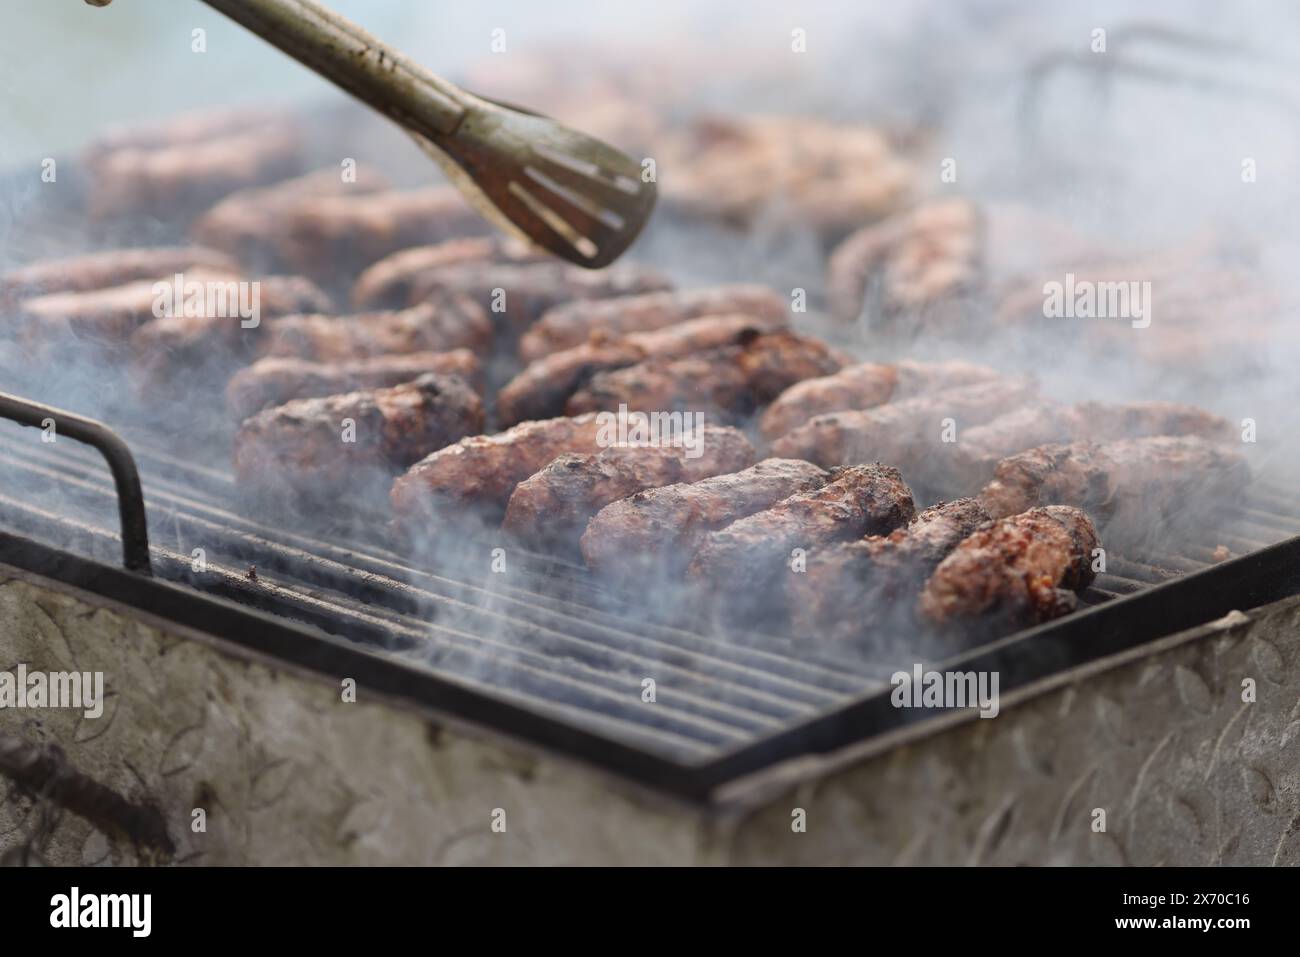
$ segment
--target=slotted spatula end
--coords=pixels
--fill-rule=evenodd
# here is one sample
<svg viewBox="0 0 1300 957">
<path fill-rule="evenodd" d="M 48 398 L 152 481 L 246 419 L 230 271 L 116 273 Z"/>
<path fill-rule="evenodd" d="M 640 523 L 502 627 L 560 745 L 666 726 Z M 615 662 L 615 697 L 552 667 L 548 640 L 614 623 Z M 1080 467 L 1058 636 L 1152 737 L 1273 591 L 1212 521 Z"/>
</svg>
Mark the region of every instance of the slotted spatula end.
<svg viewBox="0 0 1300 957">
<path fill-rule="evenodd" d="M 480 211 L 499 226 L 576 265 L 594 269 L 609 265 L 625 252 L 641 232 L 653 209 L 657 194 L 655 183 L 644 175 L 640 163 L 606 143 L 540 115 L 473 96 L 464 121 L 454 133 L 432 142 L 416 137 Z"/>
</svg>

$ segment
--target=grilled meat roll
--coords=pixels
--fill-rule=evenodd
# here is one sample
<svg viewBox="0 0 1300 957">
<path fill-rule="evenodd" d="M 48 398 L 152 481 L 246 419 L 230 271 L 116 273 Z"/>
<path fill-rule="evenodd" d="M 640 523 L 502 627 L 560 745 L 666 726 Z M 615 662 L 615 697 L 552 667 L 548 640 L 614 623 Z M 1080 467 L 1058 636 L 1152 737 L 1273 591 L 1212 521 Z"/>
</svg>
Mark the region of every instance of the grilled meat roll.
<svg viewBox="0 0 1300 957">
<path fill-rule="evenodd" d="M 1204 513 L 1240 491 L 1249 481 L 1249 469 L 1242 455 L 1197 436 L 1158 436 L 1097 444 L 1085 442 L 1062 445 L 1045 445 L 1005 459 L 997 467 L 995 476 L 979 496 L 994 517 L 1006 516 L 1039 505 L 1073 505 L 1088 510 L 1117 543 L 1130 544 L 1175 533 L 1183 523 L 1204 521 Z"/>
<path fill-rule="evenodd" d="M 1067 445 L 1055 444 L 1044 445 L 1005 459 L 997 466 L 996 476 L 981 492 L 980 497 L 993 516 L 1000 518 L 1019 513 L 1039 505 L 1070 504 L 1096 512 L 1103 509 L 1108 511 L 1113 503 L 1112 463 L 1096 443 L 1082 442 Z"/>
<path fill-rule="evenodd" d="M 708 350 L 681 358 L 654 358 L 622 369 L 599 373 L 583 388 L 573 394 L 565 405 L 568 415 L 597 410 L 616 410 L 621 404 L 635 410 L 690 410 L 715 415 L 732 424 L 741 422 L 793 383 L 832 372 L 844 366 L 844 358 L 820 342 L 789 331 L 743 335 L 740 344 Z"/>
<path fill-rule="evenodd" d="M 659 153 L 663 168 L 675 171 L 663 184 L 665 205 L 675 214 L 745 227 L 762 215 L 766 226 L 814 230 L 823 241 L 834 241 L 862 223 L 874 221 L 904 206 L 911 191 L 912 170 L 879 131 L 865 127 L 802 117 L 778 116 L 726 116 L 710 115 L 683 126 L 676 124 L 670 134 L 661 138 Z"/>
<path fill-rule="evenodd" d="M 193 214 L 236 190 L 270 183 L 300 173 L 303 141 L 302 132 L 292 124 L 283 122 L 233 132 L 220 138 L 154 146 L 128 146 L 100 153 L 86 168 L 90 179 L 87 211 L 91 220 L 122 216 L 147 216 L 174 221 L 179 214 Z"/>
<path fill-rule="evenodd" d="M 1073 610 L 1077 601 L 1072 593 L 1089 585 L 1096 576 L 1092 570 L 1093 552 L 1100 544 L 1092 521 L 1081 509 L 1065 506 L 1051 506 L 1029 510 L 997 521 L 969 535 L 937 567 L 925 585 L 917 605 L 920 616 L 938 627 L 989 619 L 1016 625 L 1028 625 L 1046 621 Z"/>
<path fill-rule="evenodd" d="M 433 298 L 417 306 L 397 311 L 382 311 L 349 316 L 302 315 L 285 317 L 272 324 L 256 341 L 256 351 L 263 356 L 293 356 L 323 362 L 335 362 L 387 354 L 400 354 L 468 348 L 477 354 L 487 354 L 492 344 L 492 327 L 482 309 L 464 296 Z"/>
<path fill-rule="evenodd" d="M 786 604 L 795 635 L 843 640 L 863 636 L 884 623 L 911 615 L 916 598 L 932 572 L 958 544 L 991 519 L 979 499 L 963 498 L 926 508 L 907 525 L 886 535 L 874 535 L 811 552 L 803 574 L 792 574 L 785 580 Z"/>
<path fill-rule="evenodd" d="M 1110 403 L 1089 401 L 1066 406 L 1044 403 L 1030 404 L 965 431 L 960 438 L 959 458 L 963 463 L 957 471 L 963 489 L 979 487 L 991 479 L 998 462 L 1013 454 L 1045 444 L 1078 441 L 1100 442 L 1161 435 L 1198 435 L 1208 439 L 1227 440 L 1234 432 L 1226 420 L 1194 406 L 1161 401 Z"/>
<path fill-rule="evenodd" d="M 411 246 L 488 233 L 490 229 L 454 187 L 442 186 L 418 189 L 386 191 L 367 195 L 350 195 L 321 198 L 293 209 L 278 231 L 278 252 L 284 264 L 308 275 L 337 275 L 338 271 L 355 272 L 392 253 Z"/>
<path fill-rule="evenodd" d="M 522 423 L 497 434 L 472 436 L 427 455 L 393 483 L 390 498 L 395 513 L 402 518 L 422 518 L 426 512 L 475 506 L 486 516 L 499 517 L 518 484 L 540 470 L 558 456 L 568 452 L 595 452 L 600 450 L 599 437 L 603 427 L 595 414 L 577 417 L 566 417 Z"/>
<path fill-rule="evenodd" d="M 540 262 L 545 255 L 536 248 L 515 239 L 489 236 L 477 236 L 412 247 L 391 254 L 376 262 L 361 273 L 352 287 L 351 300 L 354 309 L 400 308 L 418 300 L 417 291 L 427 288 L 429 274 L 444 268 L 472 263 L 494 264 Z"/>
<path fill-rule="evenodd" d="M 757 332 L 770 331 L 774 326 L 747 316 L 707 316 L 651 331 L 635 333 L 613 340 L 597 339 L 569 349 L 551 353 L 532 363 L 502 387 L 497 397 L 497 417 L 505 426 L 524 420 L 550 417 L 563 413 L 567 399 L 597 373 L 634 365 L 651 358 L 669 359 L 735 343 Z"/>
<path fill-rule="evenodd" d="M 348 276 L 401 249 L 465 236 L 484 235 L 491 228 L 468 206 L 454 187 L 441 186 L 421 189 L 308 197 L 287 207 L 277 219 L 273 229 L 265 234 L 265 246 L 276 268 L 300 273 L 326 282 Z"/>
<path fill-rule="evenodd" d="M 1069 413 L 1078 425 L 1073 434 L 1087 440 L 1100 441 L 1163 435 L 1196 435 L 1210 440 L 1227 441 L 1235 435 L 1234 429 L 1227 420 L 1193 405 L 1160 401 L 1117 403 L 1088 401 L 1069 406 Z"/>
<path fill-rule="evenodd" d="M 642 266 L 620 265 L 595 271 L 552 261 L 530 263 L 466 263 L 425 273 L 412 285 L 411 302 L 418 302 L 432 294 L 448 292 L 466 296 L 487 310 L 501 333 L 515 338 L 547 310 L 559 304 L 576 300 L 597 300 L 663 290 L 672 285 L 660 272 Z"/>
<path fill-rule="evenodd" d="M 533 362 L 551 353 L 579 346 L 596 336 L 606 339 L 657 329 L 709 315 L 744 315 L 782 325 L 788 322 L 788 302 L 773 291 L 763 286 L 736 284 L 660 292 L 598 300 L 579 300 L 556 306 L 545 313 L 521 336 L 518 355 L 525 362 Z"/>
<path fill-rule="evenodd" d="M 866 409 L 932 392 L 1001 379 L 1002 374 L 991 368 L 962 361 L 924 362 L 905 360 L 892 364 L 867 362 L 850 365 L 831 375 L 801 381 L 780 394 L 760 419 L 760 431 L 767 439 L 775 439 L 819 415 L 838 411 Z"/>
<path fill-rule="evenodd" d="M 194 270 L 225 274 L 238 272 L 238 265 L 233 258 L 217 250 L 201 246 L 177 246 L 118 249 L 64 258 L 45 259 L 11 270 L 0 276 L 0 309 L 7 309 L 23 299 L 57 293 L 82 293 L 120 286 L 142 280 L 155 280 Z"/>
<path fill-rule="evenodd" d="M 704 535 L 798 493 L 819 488 L 829 480 L 829 474 L 809 462 L 767 458 L 750 468 L 689 483 L 681 483 L 642 491 L 603 507 L 591 520 L 579 543 L 587 565 L 598 574 L 627 578 L 649 573 L 678 574 L 687 567 Z"/>
<path fill-rule="evenodd" d="M 226 385 L 226 404 L 235 418 L 240 421 L 268 406 L 279 405 L 294 399 L 317 397 L 358 390 L 389 387 L 413 380 L 428 372 L 459 377 L 482 395 L 482 363 L 469 349 L 457 349 L 445 352 L 426 352 L 401 355 L 385 355 L 334 363 L 319 363 L 295 357 L 266 357 L 235 373 Z"/>
<path fill-rule="evenodd" d="M 915 513 L 912 495 L 896 468 L 875 464 L 831 471 L 831 480 L 818 489 L 797 493 L 768 508 L 739 519 L 704 537 L 689 567 L 688 578 L 729 599 L 743 592 L 750 607 L 769 608 L 773 597 L 783 594 L 779 587 L 769 590 L 780 578 L 783 571 L 796 576 L 790 565 L 794 548 L 815 552 L 825 546 L 870 534 L 887 533 L 911 520 Z"/>
<path fill-rule="evenodd" d="M 750 467 L 757 457 L 751 444 L 739 430 L 726 427 L 705 426 L 687 435 L 682 445 L 621 445 L 603 449 L 597 453 L 566 453 L 514 488 L 502 527 L 530 546 L 566 552 L 576 551 L 578 542 L 590 519 L 606 505 L 640 491 L 678 483 L 689 483 Z"/>
<path fill-rule="evenodd" d="M 237 258 L 246 268 L 267 269 L 277 266 L 277 245 L 282 220 L 326 197 L 356 197 L 388 190 L 391 184 L 377 170 L 362 166 L 357 167 L 355 180 L 344 181 L 339 167 L 332 166 L 266 186 L 239 190 L 223 198 L 195 221 L 190 230 L 191 237 L 196 241 L 224 251 Z"/>
<path fill-rule="evenodd" d="M 977 288 L 981 282 L 983 227 L 977 208 L 964 199 L 941 199 L 857 231 L 837 247 L 829 260 L 827 286 L 832 314 L 845 322 L 855 321 L 865 310 L 874 318 L 888 320 L 904 314 L 919 314 L 928 321 L 949 321 L 956 301 Z"/>
<path fill-rule="evenodd" d="M 149 320 L 135 330 L 130 339 L 131 355 L 139 385 L 146 387 L 171 381 L 178 376 L 202 367 L 227 367 L 252 351 L 258 338 L 278 318 L 308 312 L 330 311 L 333 307 L 331 299 L 310 280 L 294 276 L 271 276 L 260 279 L 260 323 L 255 327 L 245 328 L 239 318 L 201 315 L 171 316 Z"/>
<path fill-rule="evenodd" d="M 943 442 L 946 420 L 952 420 L 959 438 L 961 430 L 988 421 L 1009 408 L 1022 405 L 1034 395 L 1034 386 L 1026 380 L 997 380 L 925 395 L 865 410 L 845 411 L 820 415 L 771 443 L 773 455 L 806 458 L 826 467 L 882 460 L 898 466 L 913 487 L 929 490 L 945 485 L 945 475 L 953 468 L 958 442 Z"/>
<path fill-rule="evenodd" d="M 174 277 L 135 281 L 109 288 L 78 292 L 53 293 L 23 300 L 16 309 L 24 338 L 34 343 L 66 336 L 106 343 L 116 342 L 126 338 L 139 326 L 155 318 L 161 289 L 165 308 L 169 308 L 173 298 Z M 238 274 L 192 269 L 186 276 L 186 282 L 227 284 L 234 289 L 233 306 L 239 306 Z"/>
<path fill-rule="evenodd" d="M 234 439 L 234 467 L 239 480 L 259 489 L 286 488 L 316 496 L 355 486 L 378 470 L 392 474 L 432 451 L 482 429 L 483 409 L 477 394 L 459 378 L 427 373 L 413 381 L 390 388 L 359 391 L 317 398 L 298 399 L 260 412 L 244 421 Z"/>
<path fill-rule="evenodd" d="M 989 479 L 998 462 L 1019 451 L 1054 442 L 1069 441 L 1075 437 L 1070 430 L 1082 424 L 1070 412 L 1070 407 L 1048 400 L 1036 399 L 1025 405 L 1008 411 L 961 433 L 948 489 L 968 490 L 981 488 Z"/>
<path fill-rule="evenodd" d="M 183 281 L 177 294 L 174 276 L 137 281 L 106 289 L 51 294 L 24 300 L 19 307 L 19 320 L 26 323 L 25 336 L 35 342 L 66 335 L 110 344 L 132 338 L 148 327 L 159 325 L 163 328 L 214 323 L 231 336 L 243 330 L 241 313 L 245 307 L 256 306 L 256 318 L 259 322 L 310 308 L 331 308 L 329 297 L 307 279 L 289 276 L 264 277 L 256 281 L 256 302 L 252 299 L 254 289 L 241 289 L 239 275 L 192 269 L 182 274 Z M 178 298 L 183 315 L 170 315 Z"/>
<path fill-rule="evenodd" d="M 293 115 L 283 110 L 233 107 L 189 111 L 148 123 L 114 124 L 99 133 L 87 145 L 83 153 L 85 161 L 94 162 L 108 154 L 123 149 L 155 149 L 213 141 L 231 135 L 269 126 L 295 122 Z"/>
</svg>

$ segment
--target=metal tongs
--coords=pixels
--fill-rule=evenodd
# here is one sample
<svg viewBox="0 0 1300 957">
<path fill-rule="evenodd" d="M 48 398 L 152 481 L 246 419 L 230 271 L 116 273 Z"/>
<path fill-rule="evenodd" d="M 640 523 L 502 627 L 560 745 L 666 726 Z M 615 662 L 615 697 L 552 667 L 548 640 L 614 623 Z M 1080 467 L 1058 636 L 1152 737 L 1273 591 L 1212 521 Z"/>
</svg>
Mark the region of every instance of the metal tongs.
<svg viewBox="0 0 1300 957">
<path fill-rule="evenodd" d="M 202 0 L 402 126 L 437 163 L 482 214 L 502 228 L 578 265 L 595 269 L 611 263 L 629 247 L 647 221 L 656 199 L 655 183 L 644 181 L 639 163 L 605 143 L 538 114 L 471 94 L 436 76 L 314 0 Z M 99 7 L 110 0 L 87 0 Z"/>
</svg>

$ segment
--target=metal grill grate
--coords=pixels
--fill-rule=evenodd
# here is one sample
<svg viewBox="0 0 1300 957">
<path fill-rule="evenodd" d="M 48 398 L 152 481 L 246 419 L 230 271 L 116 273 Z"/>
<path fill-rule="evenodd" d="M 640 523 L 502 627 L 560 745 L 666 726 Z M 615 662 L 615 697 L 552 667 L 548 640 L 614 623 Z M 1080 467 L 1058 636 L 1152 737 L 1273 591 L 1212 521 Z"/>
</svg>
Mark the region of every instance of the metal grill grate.
<svg viewBox="0 0 1300 957">
<path fill-rule="evenodd" d="M 904 663 L 864 661 L 847 648 L 774 636 L 707 632 L 687 627 L 681 616 L 637 605 L 601 589 L 576 566 L 534 556 L 516 560 L 507 576 L 471 575 L 465 569 L 483 566 L 484 546 L 432 569 L 419 567 L 386 545 L 381 518 L 373 523 L 380 533 L 365 541 L 277 527 L 242 512 L 231 476 L 154 447 L 145 435 L 132 437 L 147 500 L 155 575 L 343 638 L 404 668 L 432 672 L 466 687 L 681 764 L 696 766 L 744 751 L 831 715 L 888 687 L 888 675 Z M 93 450 L 68 442 L 43 443 L 38 432 L 6 424 L 0 432 L 0 521 L 13 532 L 110 563 L 117 563 L 121 545 L 115 522 L 116 494 L 110 475 Z M 1300 534 L 1300 512 L 1282 492 L 1264 486 L 1224 517 L 1205 543 L 1191 543 L 1177 555 L 1110 558 L 1110 570 L 1081 596 L 1084 605 L 1095 607 L 1211 567 L 1219 544 L 1239 556 Z M 642 681 L 650 677 L 657 684 L 654 704 L 642 701 Z M 192 551 L 204 549 L 206 569 L 195 571 Z"/>
<path fill-rule="evenodd" d="M 500 584 L 414 568 L 400 556 L 373 544 L 322 540 L 265 525 L 240 514 L 229 499 L 229 476 L 186 465 L 135 443 L 149 509 L 155 574 L 339 635 L 544 711 L 595 724 L 611 735 L 684 759 L 711 755 L 839 704 L 880 684 L 879 671 L 835 654 L 814 655 L 717 639 L 610 610 L 619 603 L 569 574 L 523 568 Z M 94 452 L 65 442 L 43 446 L 37 433 L 6 435 L 0 446 L 0 471 L 8 488 L 34 489 L 30 496 L 0 495 L 0 511 L 11 530 L 112 562 L 119 546 L 114 526 L 115 490 Z M 653 707 L 640 700 L 643 678 L 653 677 L 659 689 Z M 206 571 L 193 571 L 192 548 L 204 548 Z"/>
</svg>

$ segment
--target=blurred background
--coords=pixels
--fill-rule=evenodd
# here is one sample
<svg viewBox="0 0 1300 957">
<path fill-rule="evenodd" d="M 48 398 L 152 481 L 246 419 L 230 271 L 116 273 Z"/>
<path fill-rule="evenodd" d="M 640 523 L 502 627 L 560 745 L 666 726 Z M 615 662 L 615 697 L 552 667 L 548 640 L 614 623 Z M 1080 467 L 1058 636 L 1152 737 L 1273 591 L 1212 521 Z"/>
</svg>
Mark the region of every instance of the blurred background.
<svg viewBox="0 0 1300 957">
<path fill-rule="evenodd" d="M 1004 0 L 803 3 L 660 0 L 447 3 L 433 0 L 336 0 L 332 6 L 440 73 L 472 81 L 483 93 L 523 93 L 515 81 L 519 62 L 548 65 L 578 88 L 612 68 L 647 72 L 639 79 L 685 108 L 732 108 L 758 112 L 802 111 L 928 135 L 939 155 L 958 157 L 963 186 L 1028 194 L 1079 216 L 1095 219 L 1123 215 L 1136 230 L 1159 230 L 1211 214 L 1274 219 L 1280 212 L 1278 186 L 1289 186 L 1296 159 L 1300 81 L 1292 65 L 1300 7 L 1283 2 L 1011 2 Z M 275 101 L 328 104 L 344 97 L 318 78 L 196 0 L 118 0 L 102 10 L 78 0 L 0 0 L 4 27 L 0 37 L 0 168 L 68 153 L 106 126 L 221 105 Z M 1132 58 L 1133 70 L 1100 73 L 1090 46 L 1094 29 L 1109 30 L 1111 60 Z M 1256 155 L 1267 190 L 1215 189 L 1216 179 L 1238 186 L 1241 160 Z M 206 30 L 207 53 L 191 52 L 191 33 Z M 806 53 L 792 53 L 792 30 L 806 30 Z M 505 53 L 492 53 L 494 31 L 504 31 Z M 1121 27 L 1149 31 L 1125 40 Z"/>
<path fill-rule="evenodd" d="M 1285 372 L 1295 352 L 1290 319 L 1300 158 L 1300 80 L 1294 67 L 1300 6 L 1283 2 L 1010 2 L 1006 0 L 883 2 L 686 2 L 679 0 L 448 3 L 431 0 L 335 0 L 332 6 L 416 59 L 479 92 L 538 108 L 660 163 L 661 188 L 670 204 L 633 253 L 687 284 L 740 278 L 808 289 L 820 307 L 828 253 L 846 234 L 927 200 L 954 196 L 977 202 L 988 225 L 986 249 L 991 296 L 966 309 L 1037 311 L 1042 280 L 1091 265 L 1124 280 L 1156 282 L 1160 320 L 1141 337 L 1080 326 L 1097 348 L 1085 363 L 1076 342 L 1032 319 L 1011 337 L 922 336 L 934 327 L 916 323 L 904 340 L 928 353 L 1019 353 L 1018 363 L 1035 369 L 1049 361 L 1077 387 L 1105 374 L 1109 389 L 1140 380 L 1142 388 L 1186 397 L 1219 383 L 1210 398 L 1248 407 L 1247 389 L 1267 390 L 1271 400 L 1291 387 L 1286 374 L 1243 378 L 1242 371 Z M 26 214 L 39 216 L 39 161 L 73 156 L 106 128 L 217 107 L 287 104 L 315 116 L 343 116 L 357 127 L 337 137 L 408 185 L 439 176 L 407 139 L 350 107 L 344 94 L 196 0 L 116 0 L 104 9 L 76 0 L 0 0 L 5 30 L 0 35 L 0 170 L 13 171 L 0 210 L 0 259 L 23 260 L 25 234 L 2 228 Z M 829 146 L 841 167 L 823 170 L 824 153 L 802 147 L 824 128 L 779 129 L 782 179 L 714 147 L 738 133 L 727 121 L 765 114 L 810 119 L 877 137 L 855 182 L 846 170 L 858 153 Z M 663 219 L 700 213 L 699 228 L 668 228 Z M 1139 352 L 1158 354 L 1158 363 L 1119 373 Z M 195 29 L 205 30 L 206 53 L 191 51 Z"/>
</svg>

